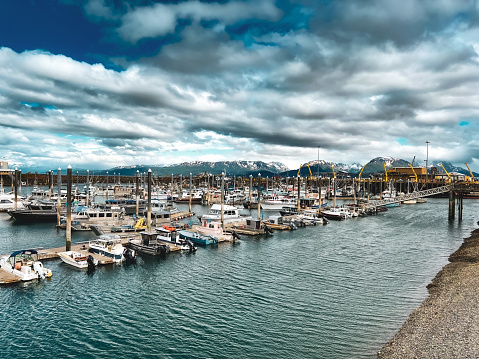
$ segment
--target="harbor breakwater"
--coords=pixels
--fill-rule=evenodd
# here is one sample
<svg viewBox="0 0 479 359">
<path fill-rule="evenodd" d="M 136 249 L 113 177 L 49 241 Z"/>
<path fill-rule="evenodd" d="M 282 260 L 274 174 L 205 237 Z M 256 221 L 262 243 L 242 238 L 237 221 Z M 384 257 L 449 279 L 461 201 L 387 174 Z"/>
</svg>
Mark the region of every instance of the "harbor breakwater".
<svg viewBox="0 0 479 359">
<path fill-rule="evenodd" d="M 475 229 L 469 237 L 465 239 L 459 249 L 449 256 L 450 263 L 444 266 L 428 286 L 429 295 L 419 307 L 411 313 L 409 317 L 395 336 L 378 354 L 378 358 L 479 358 L 479 229 Z"/>
</svg>

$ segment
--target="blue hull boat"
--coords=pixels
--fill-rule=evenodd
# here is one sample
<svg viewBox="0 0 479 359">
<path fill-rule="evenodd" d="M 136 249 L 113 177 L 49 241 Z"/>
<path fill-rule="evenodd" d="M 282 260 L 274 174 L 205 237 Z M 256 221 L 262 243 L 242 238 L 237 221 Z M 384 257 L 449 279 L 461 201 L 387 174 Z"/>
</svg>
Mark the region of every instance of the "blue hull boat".
<svg viewBox="0 0 479 359">
<path fill-rule="evenodd" d="M 179 231 L 180 239 L 188 239 L 192 241 L 193 243 L 204 246 L 218 243 L 217 239 L 214 238 L 210 236 L 200 234 L 195 232 L 185 230 L 181 230 Z"/>
</svg>

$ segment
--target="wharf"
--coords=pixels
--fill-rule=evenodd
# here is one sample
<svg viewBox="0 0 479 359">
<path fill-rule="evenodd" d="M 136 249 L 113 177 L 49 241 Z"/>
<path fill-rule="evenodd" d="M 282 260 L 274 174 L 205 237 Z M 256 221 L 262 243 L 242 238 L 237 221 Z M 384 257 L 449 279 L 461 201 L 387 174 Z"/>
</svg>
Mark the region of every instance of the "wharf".
<svg viewBox="0 0 479 359">
<path fill-rule="evenodd" d="M 0 284 L 8 284 L 13 283 L 20 282 L 20 279 L 16 276 L 0 268 Z"/>
<path fill-rule="evenodd" d="M 178 212 L 180 213 L 175 213 L 171 214 L 170 219 L 171 217 L 171 221 L 177 221 L 185 218 L 194 216 L 196 214 L 193 212 Z"/>
</svg>

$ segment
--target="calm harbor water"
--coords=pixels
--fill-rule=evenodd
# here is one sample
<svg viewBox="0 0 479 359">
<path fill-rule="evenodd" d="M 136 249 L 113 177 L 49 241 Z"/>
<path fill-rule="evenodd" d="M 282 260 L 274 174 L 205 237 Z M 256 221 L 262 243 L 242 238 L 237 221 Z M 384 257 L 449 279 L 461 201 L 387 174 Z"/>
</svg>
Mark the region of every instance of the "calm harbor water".
<svg viewBox="0 0 479 359">
<path fill-rule="evenodd" d="M 288 232 L 275 232 L 274 236 L 257 238 L 244 236 L 238 245 L 222 244 L 215 248 L 200 248 L 193 254 L 172 254 L 165 259 L 141 258 L 133 265 L 102 267 L 91 274 L 70 268 L 56 260 L 44 263 L 54 271 L 50 281 L 0 287 L 2 357 L 47 357 L 94 358 L 100 357 L 227 358 L 374 358 L 378 350 L 394 335 L 407 317 L 427 296 L 426 286 L 447 261 L 448 257 L 477 226 L 479 201 L 465 200 L 464 221 L 447 223 L 447 199 L 429 199 L 428 203 L 393 208 L 382 214 Z M 56 247 L 64 244 L 64 232 L 44 224 L 17 225 L 5 214 L 0 214 L 0 253 L 7 254 L 15 250 L 36 247 Z M 93 234 L 73 232 L 73 243 L 87 240 Z M 196 214 L 207 211 L 206 207 L 192 206 Z"/>
</svg>

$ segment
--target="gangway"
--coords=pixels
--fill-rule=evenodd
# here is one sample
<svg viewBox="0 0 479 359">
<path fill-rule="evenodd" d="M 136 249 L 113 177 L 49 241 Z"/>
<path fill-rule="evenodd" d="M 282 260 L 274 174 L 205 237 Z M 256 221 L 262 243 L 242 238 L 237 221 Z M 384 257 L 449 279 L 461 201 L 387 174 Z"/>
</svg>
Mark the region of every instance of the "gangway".
<svg viewBox="0 0 479 359">
<path fill-rule="evenodd" d="M 380 200 L 372 201 L 368 203 L 361 206 L 364 210 L 374 210 L 378 207 L 384 206 L 388 204 L 406 201 L 407 200 L 415 199 L 423 197 L 431 196 L 442 193 L 449 192 L 453 186 L 447 184 L 446 186 L 438 187 L 430 189 L 420 191 L 416 191 L 385 200 Z"/>
</svg>

